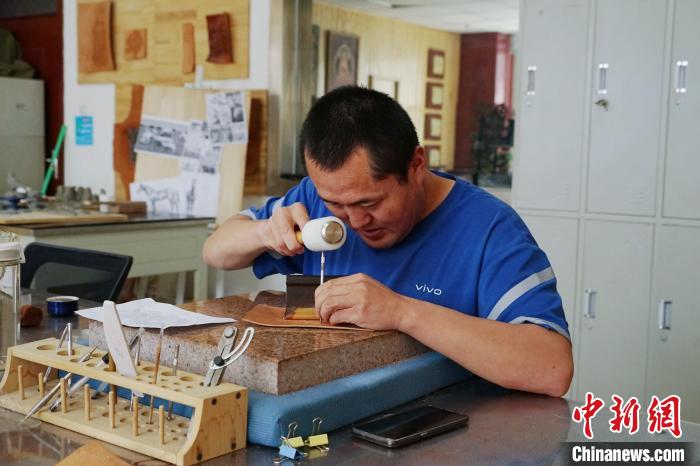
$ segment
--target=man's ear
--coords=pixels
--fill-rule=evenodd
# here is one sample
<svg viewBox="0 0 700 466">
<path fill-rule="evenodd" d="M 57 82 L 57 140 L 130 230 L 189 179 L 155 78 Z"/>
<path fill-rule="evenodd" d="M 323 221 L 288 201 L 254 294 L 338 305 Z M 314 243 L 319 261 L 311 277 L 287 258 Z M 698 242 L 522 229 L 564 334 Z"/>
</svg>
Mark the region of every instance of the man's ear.
<svg viewBox="0 0 700 466">
<path fill-rule="evenodd" d="M 411 161 L 409 165 L 409 172 L 411 172 L 413 176 L 418 176 L 420 181 L 427 170 L 427 161 L 425 153 L 423 147 L 419 145 L 414 151 Z"/>
</svg>

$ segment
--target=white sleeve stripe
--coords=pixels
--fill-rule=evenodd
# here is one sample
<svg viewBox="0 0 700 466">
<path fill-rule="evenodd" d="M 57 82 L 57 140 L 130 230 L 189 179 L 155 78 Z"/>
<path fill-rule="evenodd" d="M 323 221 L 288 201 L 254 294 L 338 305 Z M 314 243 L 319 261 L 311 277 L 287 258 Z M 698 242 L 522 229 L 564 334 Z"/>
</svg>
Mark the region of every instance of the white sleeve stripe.
<svg viewBox="0 0 700 466">
<path fill-rule="evenodd" d="M 502 296 L 494 306 L 486 318 L 493 320 L 497 320 L 504 311 L 515 301 L 529 291 L 543 283 L 554 278 L 554 273 L 551 267 L 549 267 L 539 272 L 536 272 L 515 285 Z"/>
<path fill-rule="evenodd" d="M 239 211 L 239 215 L 242 215 L 250 218 L 253 220 L 257 220 L 255 215 L 254 214 L 251 209 L 247 209 L 240 212 Z"/>
<path fill-rule="evenodd" d="M 272 209 L 271 212 L 274 213 L 277 209 L 281 207 L 285 197 L 283 196 L 281 197 L 273 203 Z"/>
<path fill-rule="evenodd" d="M 519 324 L 525 322 L 530 322 L 536 324 L 548 326 L 550 327 L 566 338 L 570 340 L 570 334 L 560 326 L 552 322 L 542 319 L 534 317 L 523 316 L 519 316 L 508 323 L 515 324 Z"/>
</svg>

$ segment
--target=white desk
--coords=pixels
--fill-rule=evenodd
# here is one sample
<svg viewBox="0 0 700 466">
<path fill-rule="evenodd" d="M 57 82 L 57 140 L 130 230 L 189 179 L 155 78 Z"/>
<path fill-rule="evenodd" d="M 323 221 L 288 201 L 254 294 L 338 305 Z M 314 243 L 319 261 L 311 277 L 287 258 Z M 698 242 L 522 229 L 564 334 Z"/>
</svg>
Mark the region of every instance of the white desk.
<svg viewBox="0 0 700 466">
<path fill-rule="evenodd" d="M 207 267 L 202 258 L 202 247 L 208 235 L 208 224 L 213 222 L 213 218 L 186 218 L 171 216 L 149 216 L 130 217 L 129 221 L 112 223 L 52 225 L 20 225 L 4 226 L 0 228 L 18 234 L 23 247 L 34 241 L 66 246 L 90 249 L 132 256 L 134 261 L 128 277 L 139 277 L 179 272 L 177 301 L 182 303 L 184 296 L 184 288 L 186 273 L 193 272 L 193 294 L 195 300 L 207 299 Z"/>
</svg>

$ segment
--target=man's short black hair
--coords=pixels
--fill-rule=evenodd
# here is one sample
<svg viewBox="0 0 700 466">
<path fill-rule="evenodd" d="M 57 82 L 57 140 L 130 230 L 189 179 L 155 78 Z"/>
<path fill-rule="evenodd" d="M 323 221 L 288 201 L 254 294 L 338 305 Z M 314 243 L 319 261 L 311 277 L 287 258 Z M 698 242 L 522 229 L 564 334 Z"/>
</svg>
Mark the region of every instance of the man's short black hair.
<svg viewBox="0 0 700 466">
<path fill-rule="evenodd" d="M 300 151 L 323 170 L 333 171 L 341 167 L 356 149 L 363 148 L 368 152 L 374 179 L 382 179 L 395 174 L 400 181 L 405 181 L 411 159 L 419 143 L 415 128 L 408 114 L 397 102 L 387 95 L 370 89 L 353 86 L 344 86 L 336 89 L 324 95 L 313 105 L 304 122 L 300 137 Z"/>
</svg>

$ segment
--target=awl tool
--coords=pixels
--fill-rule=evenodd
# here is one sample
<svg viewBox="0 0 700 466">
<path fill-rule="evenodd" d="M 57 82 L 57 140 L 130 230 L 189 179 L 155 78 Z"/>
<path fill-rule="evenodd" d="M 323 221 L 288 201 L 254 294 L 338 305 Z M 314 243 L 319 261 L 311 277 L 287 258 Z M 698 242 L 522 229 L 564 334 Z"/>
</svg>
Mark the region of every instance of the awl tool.
<svg viewBox="0 0 700 466">
<path fill-rule="evenodd" d="M 320 277 L 303 277 L 305 286 L 309 282 L 314 285 L 313 290 L 319 285 L 323 285 L 327 277 L 325 273 L 326 259 L 325 252 L 339 249 L 345 242 L 347 238 L 346 228 L 342 221 L 336 217 L 330 216 L 308 221 L 301 230 L 296 232 L 296 237 L 298 241 L 311 251 L 320 252 Z M 290 289 L 288 278 L 287 299 L 287 305 L 285 311 L 285 319 L 297 319 L 308 320 L 317 318 L 315 312 L 313 294 L 302 290 L 297 294 L 295 289 Z"/>
<path fill-rule="evenodd" d="M 60 378 L 58 383 L 42 398 L 35 404 L 22 421 L 23 422 L 28 418 L 40 411 L 42 407 L 46 405 L 51 399 L 60 389 Z M 96 346 L 82 356 L 77 362 L 80 363 L 87 361 L 91 356 L 93 352 L 98 348 Z M 69 372 L 61 378 L 68 381 L 72 376 L 74 374 Z"/>
<path fill-rule="evenodd" d="M 335 250 L 339 248 L 344 244 L 347 237 L 347 232 L 345 226 L 341 220 L 336 217 L 330 216 L 308 221 L 300 231 L 296 231 L 296 238 L 299 243 L 304 245 L 308 249 L 315 252 L 321 252 L 320 284 L 324 284 L 325 268 L 325 252 Z"/>
<path fill-rule="evenodd" d="M 90 380 L 90 376 L 84 376 L 71 386 L 67 393 L 67 395 L 69 398 L 84 385 Z M 109 361 L 109 353 L 105 353 L 102 357 L 100 361 L 94 368 L 98 368 L 107 365 Z M 140 338 L 140 332 L 130 339 L 129 345 L 129 349 L 132 349 L 133 347 Z M 49 410 L 54 411 L 59 407 L 61 403 L 61 399 L 59 398 L 53 402 L 49 408 Z"/>
</svg>

